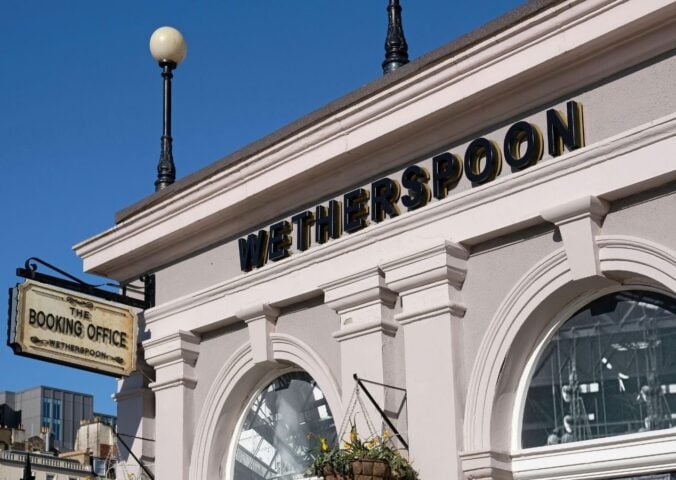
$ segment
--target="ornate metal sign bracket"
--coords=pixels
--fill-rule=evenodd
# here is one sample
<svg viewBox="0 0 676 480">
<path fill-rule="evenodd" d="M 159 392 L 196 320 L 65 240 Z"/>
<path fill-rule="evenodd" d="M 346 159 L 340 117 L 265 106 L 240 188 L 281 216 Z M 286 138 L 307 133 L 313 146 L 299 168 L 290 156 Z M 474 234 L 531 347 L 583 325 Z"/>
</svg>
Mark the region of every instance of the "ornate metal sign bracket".
<svg viewBox="0 0 676 480">
<path fill-rule="evenodd" d="M 26 260 L 23 268 L 17 268 L 16 275 L 25 278 L 64 288 L 71 289 L 83 293 L 136 308 L 145 309 L 153 307 L 155 302 L 155 277 L 151 273 L 140 278 L 144 286 L 136 286 L 131 284 L 123 285 L 108 283 L 97 285 L 90 284 L 37 257 L 31 257 Z M 65 279 L 38 272 L 38 263 L 62 275 Z M 115 293 L 98 287 L 106 286 L 120 289 L 122 293 Z M 127 291 L 143 294 L 143 299 L 128 296 Z"/>
</svg>

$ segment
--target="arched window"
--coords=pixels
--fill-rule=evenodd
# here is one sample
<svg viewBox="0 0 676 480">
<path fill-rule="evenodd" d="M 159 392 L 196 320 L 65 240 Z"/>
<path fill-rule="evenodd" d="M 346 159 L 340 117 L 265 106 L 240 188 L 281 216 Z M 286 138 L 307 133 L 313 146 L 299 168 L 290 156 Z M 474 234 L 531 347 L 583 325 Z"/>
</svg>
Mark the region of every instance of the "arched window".
<svg viewBox="0 0 676 480">
<path fill-rule="evenodd" d="M 256 395 L 245 413 L 238 438 L 234 466 L 234 480 L 280 479 L 285 480 L 301 478 L 308 465 L 308 451 L 317 447 L 320 436 L 328 439 L 331 443 L 335 442 L 336 432 L 335 422 L 325 397 L 313 379 L 306 372 L 291 372 L 279 376 Z"/>
<path fill-rule="evenodd" d="M 591 302 L 568 319 L 549 340 L 536 365 L 529 385 L 523 414 L 521 438 L 522 448 L 561 444 L 634 433 L 668 429 L 676 426 L 676 301 L 672 297 L 652 291 L 630 290 L 607 294 Z"/>
</svg>

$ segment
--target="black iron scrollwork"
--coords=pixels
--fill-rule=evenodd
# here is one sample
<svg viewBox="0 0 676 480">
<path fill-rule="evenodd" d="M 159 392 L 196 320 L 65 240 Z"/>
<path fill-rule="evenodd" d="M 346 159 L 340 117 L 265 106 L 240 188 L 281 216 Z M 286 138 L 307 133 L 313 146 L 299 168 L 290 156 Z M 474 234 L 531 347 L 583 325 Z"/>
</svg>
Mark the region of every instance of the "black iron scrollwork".
<svg viewBox="0 0 676 480">
<path fill-rule="evenodd" d="M 37 257 L 29 257 L 24 264 L 24 268 L 18 268 L 16 272 L 17 276 L 90 295 L 111 301 L 142 309 L 151 308 L 154 304 L 155 291 L 154 284 L 154 275 L 148 274 L 142 277 L 143 286 L 139 286 L 130 284 L 122 285 L 115 283 L 90 284 Z M 38 272 L 38 263 L 58 273 L 65 278 L 57 277 Z M 144 295 L 142 299 L 127 296 L 127 290 Z M 123 293 L 118 293 L 98 288 L 105 286 L 118 289 Z M 80 305 L 93 307 L 92 303 L 84 304 Z M 75 299 L 70 299 L 77 302 Z"/>
</svg>

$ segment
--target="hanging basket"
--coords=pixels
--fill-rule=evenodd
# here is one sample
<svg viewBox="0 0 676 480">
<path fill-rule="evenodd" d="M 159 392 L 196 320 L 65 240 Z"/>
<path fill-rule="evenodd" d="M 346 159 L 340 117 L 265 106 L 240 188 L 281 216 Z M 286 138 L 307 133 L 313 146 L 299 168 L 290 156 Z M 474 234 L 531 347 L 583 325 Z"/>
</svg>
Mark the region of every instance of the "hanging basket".
<svg viewBox="0 0 676 480">
<path fill-rule="evenodd" d="M 357 460 L 352 462 L 352 468 L 355 480 L 391 480 L 392 478 L 390 466 L 382 461 L 361 459 L 363 460 Z"/>
<path fill-rule="evenodd" d="M 324 480 L 350 480 L 350 477 L 340 474 L 335 471 L 331 465 L 323 465 L 323 476 Z"/>
</svg>

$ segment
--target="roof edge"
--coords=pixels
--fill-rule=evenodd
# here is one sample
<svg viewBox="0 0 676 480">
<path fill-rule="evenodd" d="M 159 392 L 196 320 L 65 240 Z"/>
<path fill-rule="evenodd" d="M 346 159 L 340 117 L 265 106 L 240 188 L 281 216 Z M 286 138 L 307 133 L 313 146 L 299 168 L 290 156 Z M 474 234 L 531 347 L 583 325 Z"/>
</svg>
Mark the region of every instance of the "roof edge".
<svg viewBox="0 0 676 480">
<path fill-rule="evenodd" d="M 290 137 L 339 112 L 412 76 L 452 55 L 459 53 L 486 39 L 531 17 L 552 6 L 565 2 L 567 0 L 529 0 L 529 1 L 474 30 L 463 35 L 436 49 L 421 56 L 391 73 L 378 78 L 357 89 L 298 119 L 193 173 L 123 209 L 115 213 L 115 224 L 119 224 L 178 193 L 183 191 L 227 168 L 273 145 Z"/>
</svg>

